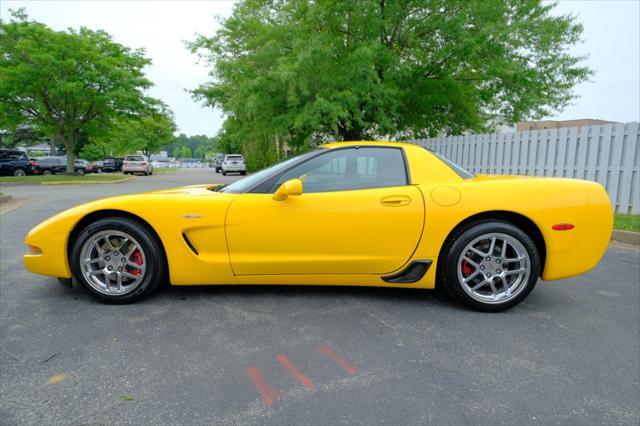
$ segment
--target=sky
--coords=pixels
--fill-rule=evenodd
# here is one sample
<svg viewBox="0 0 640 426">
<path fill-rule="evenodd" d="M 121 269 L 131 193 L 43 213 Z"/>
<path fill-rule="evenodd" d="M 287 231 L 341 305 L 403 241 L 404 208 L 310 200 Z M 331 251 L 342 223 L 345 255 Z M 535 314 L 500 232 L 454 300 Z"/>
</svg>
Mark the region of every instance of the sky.
<svg viewBox="0 0 640 426">
<path fill-rule="evenodd" d="M 233 1 L 141 0 L 135 1 L 113 0 L 67 1 L 45 0 L 0 0 L 0 19 L 9 19 L 8 10 L 23 7 L 31 18 L 58 30 L 83 26 L 107 31 L 118 42 L 133 48 L 143 47 L 153 62 L 146 70 L 149 79 L 156 84 L 148 93 L 166 102 L 174 111 L 179 131 L 188 135 L 203 134 L 211 136 L 216 134 L 224 119 L 221 111 L 206 107 L 193 100 L 187 90 L 195 88 L 208 80 L 208 68 L 185 48 L 184 41 L 194 40 L 196 32 L 211 36 L 218 27 L 216 16 L 226 17 L 232 13 Z M 640 0 L 566 0 L 558 2 L 554 14 L 574 14 L 584 26 L 583 43 L 571 49 L 574 54 L 589 55 L 585 63 L 596 72 L 589 81 L 574 88 L 578 98 L 563 111 L 546 118 L 562 120 L 569 119 L 590 118 L 624 122 L 640 120 Z"/>
</svg>

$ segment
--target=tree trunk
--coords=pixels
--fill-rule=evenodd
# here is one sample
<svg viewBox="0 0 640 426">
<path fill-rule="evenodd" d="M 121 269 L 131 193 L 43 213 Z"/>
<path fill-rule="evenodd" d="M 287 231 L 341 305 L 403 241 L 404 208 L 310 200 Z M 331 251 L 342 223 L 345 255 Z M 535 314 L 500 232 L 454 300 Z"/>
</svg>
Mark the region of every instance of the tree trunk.
<svg viewBox="0 0 640 426">
<path fill-rule="evenodd" d="M 75 174 L 74 167 L 75 153 L 74 155 L 75 135 L 70 135 L 64 138 L 64 144 L 66 149 L 67 165 L 65 174 L 71 175 Z"/>
<path fill-rule="evenodd" d="M 56 151 L 56 145 L 58 138 L 58 136 L 52 136 L 49 138 L 50 152 L 50 156 L 56 156 L 57 152 Z"/>
<path fill-rule="evenodd" d="M 279 161 L 280 159 L 280 144 L 279 137 L 277 134 L 275 137 L 275 145 L 276 157 L 276 161 Z"/>
</svg>

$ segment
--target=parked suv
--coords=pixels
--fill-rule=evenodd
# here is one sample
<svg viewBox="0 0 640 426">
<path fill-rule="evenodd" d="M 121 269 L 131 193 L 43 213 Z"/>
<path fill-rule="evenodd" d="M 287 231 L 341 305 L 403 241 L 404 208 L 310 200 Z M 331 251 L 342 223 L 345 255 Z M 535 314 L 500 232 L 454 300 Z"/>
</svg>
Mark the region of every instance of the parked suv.
<svg viewBox="0 0 640 426">
<path fill-rule="evenodd" d="M 47 175 L 65 173 L 67 166 L 67 160 L 63 157 L 56 157 L 52 156 L 50 157 L 41 157 L 32 159 L 31 163 L 36 174 Z M 85 160 L 74 160 L 74 172 L 79 175 L 83 175 L 86 174 L 86 169 Z"/>
<path fill-rule="evenodd" d="M 229 173 L 239 173 L 242 175 L 246 175 L 246 167 L 244 159 L 242 155 L 235 154 L 231 155 L 226 155 L 221 165 L 222 174 L 226 176 Z"/>
<path fill-rule="evenodd" d="M 127 155 L 123 162 L 123 166 L 122 170 L 124 174 L 142 173 L 145 175 L 153 175 L 153 167 L 151 163 L 148 158 L 144 155 Z"/>
<path fill-rule="evenodd" d="M 0 175 L 24 176 L 34 174 L 30 161 L 24 152 L 16 150 L 12 150 L 0 149 Z"/>
<path fill-rule="evenodd" d="M 44 175 L 57 174 L 62 173 L 66 171 L 66 162 L 63 158 L 50 156 L 52 157 L 40 157 L 32 160 L 33 167 L 36 174 Z"/>
<path fill-rule="evenodd" d="M 222 162 L 224 161 L 225 155 L 226 154 L 218 154 L 212 161 L 212 166 L 215 170 L 216 173 L 220 173 L 221 169 Z"/>
<path fill-rule="evenodd" d="M 118 172 L 122 171 L 123 163 L 123 158 L 110 157 L 103 161 L 102 171 L 107 172 Z"/>
</svg>

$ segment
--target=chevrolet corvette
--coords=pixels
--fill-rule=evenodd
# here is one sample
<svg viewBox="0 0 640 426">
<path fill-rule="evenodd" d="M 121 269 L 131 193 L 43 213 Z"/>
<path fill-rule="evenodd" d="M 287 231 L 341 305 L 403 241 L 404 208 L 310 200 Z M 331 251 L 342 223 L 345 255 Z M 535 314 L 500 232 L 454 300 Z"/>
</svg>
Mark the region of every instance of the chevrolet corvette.
<svg viewBox="0 0 640 426">
<path fill-rule="evenodd" d="M 593 268 L 604 254 L 612 231 L 613 215 L 608 195 L 600 184 L 582 180 L 542 177 L 474 175 L 445 158 L 414 144 L 387 142 L 344 142 L 327 144 L 226 185 L 205 184 L 102 199 L 73 207 L 35 226 L 24 239 L 29 251 L 24 256 L 25 267 L 32 272 L 79 282 L 92 295 L 106 303 L 133 302 L 147 296 L 164 283 L 175 285 L 233 284 L 281 284 L 375 286 L 431 289 L 441 285 L 456 300 L 476 310 L 499 311 L 518 304 L 530 293 L 538 280 L 556 280 L 581 274 Z"/>
</svg>

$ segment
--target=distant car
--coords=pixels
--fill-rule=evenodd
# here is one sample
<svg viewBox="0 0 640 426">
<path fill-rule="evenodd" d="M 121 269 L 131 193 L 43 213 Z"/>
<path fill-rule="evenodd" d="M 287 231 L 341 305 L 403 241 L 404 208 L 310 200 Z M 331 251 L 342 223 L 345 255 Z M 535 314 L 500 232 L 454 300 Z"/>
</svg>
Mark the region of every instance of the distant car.
<svg viewBox="0 0 640 426">
<path fill-rule="evenodd" d="M 42 157 L 32 160 L 31 163 L 35 173 L 42 175 L 58 174 L 66 172 L 67 166 L 67 159 L 63 157 L 49 156 L 51 157 Z M 74 160 L 74 173 L 81 175 L 86 174 L 86 169 L 85 160 L 78 160 Z"/>
<path fill-rule="evenodd" d="M 75 160 L 74 161 L 74 172 L 79 175 L 85 175 L 88 171 L 87 169 L 88 161 L 81 159 L 77 159 Z"/>
<path fill-rule="evenodd" d="M 151 163 L 148 158 L 144 155 L 127 155 L 123 162 L 123 166 L 122 170 L 124 174 L 142 173 L 145 175 L 153 175 L 153 167 Z"/>
<path fill-rule="evenodd" d="M 0 149 L 0 175 L 19 176 L 25 176 L 34 174 L 33 168 L 29 159 L 25 153 L 17 150 L 12 150 Z"/>
<path fill-rule="evenodd" d="M 104 160 L 103 164 L 102 169 L 105 172 L 118 172 L 122 171 L 123 163 L 124 158 L 111 157 Z"/>
<path fill-rule="evenodd" d="M 31 162 L 35 173 L 41 175 L 46 175 L 57 174 L 62 173 L 66 171 L 66 162 L 63 158 L 52 156 L 42 157 L 35 159 L 36 160 Z"/>
<path fill-rule="evenodd" d="M 103 169 L 103 161 L 94 161 L 96 162 L 91 162 L 87 164 L 87 173 L 101 173 Z"/>
<path fill-rule="evenodd" d="M 215 170 L 216 173 L 220 173 L 221 169 L 222 162 L 224 161 L 225 155 L 226 154 L 218 154 L 212 161 L 212 166 Z"/>
<path fill-rule="evenodd" d="M 225 176 L 229 173 L 239 173 L 242 175 L 246 175 L 246 167 L 244 159 L 242 155 L 234 154 L 232 155 L 226 155 L 221 165 L 221 170 L 223 175 Z"/>
</svg>

